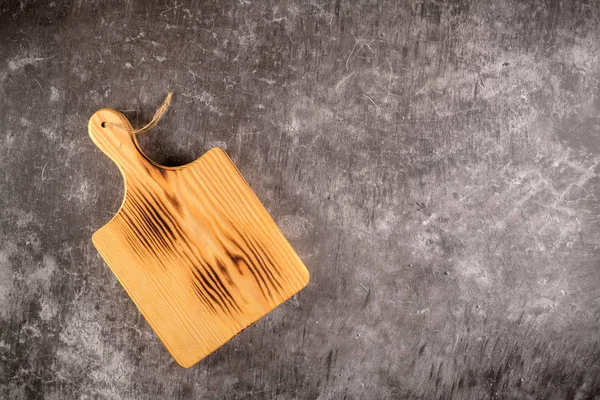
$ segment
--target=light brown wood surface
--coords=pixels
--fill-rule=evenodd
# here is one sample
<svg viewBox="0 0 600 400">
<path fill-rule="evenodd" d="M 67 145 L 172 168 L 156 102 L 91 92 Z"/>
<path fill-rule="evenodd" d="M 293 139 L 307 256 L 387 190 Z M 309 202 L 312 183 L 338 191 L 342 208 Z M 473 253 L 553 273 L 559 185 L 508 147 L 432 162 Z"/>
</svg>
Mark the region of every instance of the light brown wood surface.
<svg viewBox="0 0 600 400">
<path fill-rule="evenodd" d="M 122 205 L 115 217 L 93 235 L 93 243 L 163 343 L 178 363 L 184 367 L 193 365 L 251 324 L 278 306 L 305 286 L 309 279 L 308 271 L 266 210 L 224 151 L 215 147 L 192 163 L 179 167 L 166 167 L 156 164 L 142 153 L 129 121 L 120 113 L 111 109 L 100 109 L 89 120 L 89 134 L 96 145 L 118 165 L 125 181 L 125 193 Z"/>
</svg>

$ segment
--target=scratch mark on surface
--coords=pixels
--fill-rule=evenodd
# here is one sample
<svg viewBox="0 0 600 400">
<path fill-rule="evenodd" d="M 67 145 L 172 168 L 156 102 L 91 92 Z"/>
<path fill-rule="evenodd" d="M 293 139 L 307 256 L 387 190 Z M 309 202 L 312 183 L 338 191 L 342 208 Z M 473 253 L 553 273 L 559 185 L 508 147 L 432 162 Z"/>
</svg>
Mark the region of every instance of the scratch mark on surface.
<svg viewBox="0 0 600 400">
<path fill-rule="evenodd" d="M 161 12 L 160 15 L 162 16 L 166 13 L 172 10 L 174 10 L 180 7 L 184 3 L 179 3 L 181 4 L 176 4 L 175 6 L 168 8 Z"/>
<path fill-rule="evenodd" d="M 349 68 L 349 63 L 352 56 L 353 55 L 356 48 L 358 44 L 358 42 L 356 41 L 346 61 L 346 68 L 347 72 Z"/>
<path fill-rule="evenodd" d="M 378 108 L 380 108 L 380 106 L 368 95 L 364 93 L 363 94 L 366 98 L 370 100 L 370 102 Z"/>
<path fill-rule="evenodd" d="M 41 176 L 41 180 L 43 181 L 45 180 L 44 173 L 47 166 L 48 162 L 46 162 L 43 167 L 42 169 Z"/>
<path fill-rule="evenodd" d="M 339 91 L 342 87 L 346 85 L 346 84 L 351 78 L 355 76 L 356 72 L 352 71 L 354 72 L 352 72 L 344 77 L 336 84 L 335 89 L 337 91 Z"/>
<path fill-rule="evenodd" d="M 194 83 L 196 83 L 196 78 L 199 78 L 199 76 L 195 73 L 188 67 L 186 67 L 186 68 L 191 75 L 192 75 Z"/>
<path fill-rule="evenodd" d="M 295 43 L 289 34 L 290 33 L 286 31 L 286 34 L 288 38 L 291 42 L 294 46 L 295 44 Z"/>
<path fill-rule="evenodd" d="M 35 81 L 43 92 L 45 92 L 45 91 L 42 86 L 40 82 L 36 79 L 34 78 Z"/>
</svg>

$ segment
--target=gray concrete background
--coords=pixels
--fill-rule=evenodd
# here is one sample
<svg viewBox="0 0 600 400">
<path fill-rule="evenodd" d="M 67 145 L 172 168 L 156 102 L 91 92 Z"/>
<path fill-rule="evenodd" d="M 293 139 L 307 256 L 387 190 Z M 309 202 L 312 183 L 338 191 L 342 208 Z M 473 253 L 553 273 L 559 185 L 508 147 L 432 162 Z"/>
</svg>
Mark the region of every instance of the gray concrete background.
<svg viewBox="0 0 600 400">
<path fill-rule="evenodd" d="M 0 4 L 0 399 L 600 399 L 600 95 L 600 4 L 594 1 L 339 1 L 64 1 L 9 0 Z M 158 162 L 174 165 L 187 163 L 215 145 L 227 150 L 312 272 L 310 284 L 305 290 L 191 369 L 183 370 L 170 357 L 91 244 L 90 236 L 116 212 L 122 199 L 122 181 L 117 168 L 90 142 L 86 127 L 88 117 L 101 106 L 120 109 L 139 127 L 147 121 L 170 89 L 176 93 L 172 107 L 156 129 L 142 138 L 142 147 Z"/>
</svg>

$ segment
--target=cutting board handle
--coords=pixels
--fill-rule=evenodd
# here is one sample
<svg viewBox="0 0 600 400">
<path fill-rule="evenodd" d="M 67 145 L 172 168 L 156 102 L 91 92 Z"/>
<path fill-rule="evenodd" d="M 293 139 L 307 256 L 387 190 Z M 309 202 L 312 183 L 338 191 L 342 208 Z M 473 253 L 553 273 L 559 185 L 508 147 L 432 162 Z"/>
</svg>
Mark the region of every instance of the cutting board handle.
<svg viewBox="0 0 600 400">
<path fill-rule="evenodd" d="M 121 170 L 124 174 L 131 175 L 130 172 L 139 171 L 141 168 L 146 170 L 150 163 L 146 158 L 139 146 L 134 130 L 126 117 L 121 113 L 115 110 L 107 108 L 103 108 L 94 113 L 89 121 L 88 128 L 89 134 L 92 140 L 100 150 L 106 154 Z"/>
</svg>

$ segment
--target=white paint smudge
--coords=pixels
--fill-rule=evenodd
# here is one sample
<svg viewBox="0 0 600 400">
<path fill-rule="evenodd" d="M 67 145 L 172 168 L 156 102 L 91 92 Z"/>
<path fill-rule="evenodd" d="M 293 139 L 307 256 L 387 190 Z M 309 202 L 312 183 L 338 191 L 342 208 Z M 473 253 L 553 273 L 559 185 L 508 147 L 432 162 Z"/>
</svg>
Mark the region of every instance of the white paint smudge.
<svg viewBox="0 0 600 400">
<path fill-rule="evenodd" d="M 375 228 L 379 236 L 388 240 L 399 218 L 396 210 L 390 209 L 386 210 L 380 215 L 375 219 Z"/>
<path fill-rule="evenodd" d="M 15 218 L 15 223 L 19 229 L 27 227 L 33 225 L 40 225 L 36 218 L 34 214 L 25 211 L 15 207 L 11 207 L 6 209 L 3 216 L 4 218 L 11 217 Z"/>
<path fill-rule="evenodd" d="M 82 398 L 90 398 L 98 394 L 104 399 L 122 399 L 129 398 L 128 393 L 132 382 L 133 366 L 123 351 L 116 351 L 108 339 L 103 334 L 103 329 L 98 315 L 88 301 L 83 301 L 75 304 L 74 313 L 69 317 L 63 330 L 59 335 L 59 339 L 62 345 L 56 353 L 58 373 L 68 379 L 84 381 Z"/>
<path fill-rule="evenodd" d="M 25 57 L 21 58 L 14 58 L 8 63 L 8 67 L 11 71 L 15 71 L 20 69 L 28 65 L 36 64 L 37 63 L 42 61 L 46 59 L 47 58 L 33 57 Z"/>
<path fill-rule="evenodd" d="M 20 120 L 20 125 L 23 127 L 27 127 L 31 126 L 31 121 L 30 121 L 23 117 L 21 117 Z"/>
<path fill-rule="evenodd" d="M 48 127 L 42 127 L 41 130 L 44 135 L 49 139 L 51 140 L 55 140 L 57 138 L 56 131 Z"/>
<path fill-rule="evenodd" d="M 11 248 L 0 249 L 0 304 L 8 304 L 9 298 L 13 283 L 13 276 L 12 265 L 9 259 L 12 253 Z M 0 308 L 0 317 L 5 318 L 8 314 L 8 308 L 4 306 Z"/>
<path fill-rule="evenodd" d="M 47 293 L 54 273 L 57 269 L 57 265 L 56 261 L 53 256 L 44 253 L 43 258 L 43 267 L 38 269 L 31 274 L 27 276 L 26 281 L 29 287 L 33 288 L 38 287 Z"/>
<path fill-rule="evenodd" d="M 55 317 L 58 311 L 58 307 L 56 303 L 52 300 L 47 298 L 43 298 L 41 302 L 41 306 L 42 308 L 39 314 L 40 318 L 44 321 L 47 321 Z"/>
<path fill-rule="evenodd" d="M 297 239 L 307 234 L 311 225 L 309 221 L 304 217 L 296 215 L 285 215 L 278 220 L 278 225 L 286 237 Z"/>
<path fill-rule="evenodd" d="M 61 96 L 61 91 L 57 88 L 53 86 L 51 86 L 50 91 L 50 101 L 53 102 L 60 100 Z"/>
</svg>

